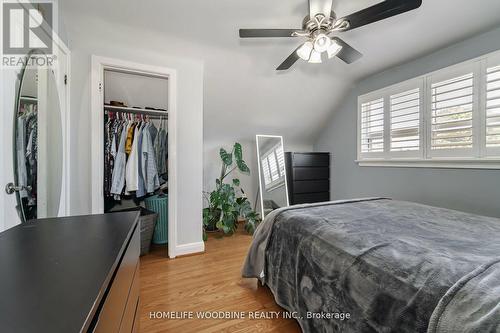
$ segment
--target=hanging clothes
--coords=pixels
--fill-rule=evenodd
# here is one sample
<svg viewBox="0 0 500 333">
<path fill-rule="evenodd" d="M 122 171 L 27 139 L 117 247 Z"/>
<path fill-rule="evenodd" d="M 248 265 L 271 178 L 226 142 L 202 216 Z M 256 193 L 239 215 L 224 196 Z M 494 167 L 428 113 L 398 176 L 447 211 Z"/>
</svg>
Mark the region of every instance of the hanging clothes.
<svg viewBox="0 0 500 333">
<path fill-rule="evenodd" d="M 130 155 L 130 154 L 132 150 L 132 146 L 134 138 L 135 129 L 135 125 L 136 124 L 132 123 L 128 130 L 127 134 L 125 151 L 126 151 L 127 156 Z"/>
<path fill-rule="evenodd" d="M 139 170 L 138 167 L 139 159 L 138 152 L 139 130 L 140 124 L 134 124 L 132 128 L 133 128 L 134 133 L 131 144 L 129 156 L 126 166 L 126 176 L 125 174 L 126 182 L 126 194 L 137 191 L 138 187 Z M 127 145 L 128 143 L 128 136 L 127 138 Z"/>
<path fill-rule="evenodd" d="M 160 176 L 167 173 L 167 153 L 168 147 L 167 136 L 167 132 L 165 128 L 164 129 L 165 124 L 162 118 L 160 121 L 160 127 L 157 134 L 154 142 L 154 146 L 155 158 L 157 162 L 157 170 Z"/>
<path fill-rule="evenodd" d="M 144 177 L 145 188 L 147 193 L 153 193 L 160 186 L 156 160 L 155 157 L 155 152 L 153 143 L 151 139 L 150 131 L 145 131 L 143 135 L 142 148 L 142 152 L 143 156 L 142 161 L 142 170 Z"/>
<path fill-rule="evenodd" d="M 116 200 L 121 200 L 121 194 L 125 185 L 125 181 L 126 159 L 126 153 L 125 149 L 128 132 L 131 124 L 128 121 L 123 127 L 123 129 L 121 133 L 120 140 L 112 173 L 112 181 L 111 192 Z"/>
<path fill-rule="evenodd" d="M 145 131 L 149 131 L 151 124 L 149 123 L 144 123 L 141 127 L 139 131 L 137 139 L 138 155 L 138 187 L 136 193 L 136 198 L 140 198 L 146 195 L 147 193 L 146 187 L 144 179 L 144 174 L 142 164 L 143 166 L 143 147 L 142 149 L 144 133 Z"/>
<path fill-rule="evenodd" d="M 136 121 L 129 120 L 121 121 L 119 116 L 108 115 L 105 125 L 105 163 L 104 192 L 106 197 L 121 200 L 123 195 L 141 198 L 156 191 L 160 186 L 160 179 L 153 136 L 160 139 L 157 144 L 160 156 L 166 156 L 166 132 L 163 128 L 163 122 L 160 121 L 160 130 L 156 128 L 153 123 L 148 120 Z M 161 166 L 166 169 L 166 161 Z"/>
<path fill-rule="evenodd" d="M 108 120 L 105 125 L 105 136 L 104 157 L 104 161 L 105 165 L 104 170 L 104 194 L 107 198 L 111 195 L 110 190 L 111 190 L 112 176 L 112 172 L 114 164 L 114 158 L 116 154 L 116 149 L 114 154 L 112 153 L 113 149 L 114 127 L 115 122 L 112 116 L 108 116 Z"/>
<path fill-rule="evenodd" d="M 18 179 L 18 186 L 27 186 L 28 181 L 27 177 L 26 152 L 26 117 L 22 114 L 17 120 L 17 130 L 16 147 Z M 19 193 L 21 198 L 27 198 L 28 194 L 26 190 L 22 189 Z"/>
<path fill-rule="evenodd" d="M 149 123 L 150 127 L 149 125 L 149 130 L 152 142 L 155 142 L 156 137 L 158 132 L 158 130 L 154 125 L 153 123 Z"/>
<path fill-rule="evenodd" d="M 27 139 L 26 146 L 27 180 L 27 185 L 31 187 L 31 190 L 27 192 L 28 198 L 28 206 L 36 206 L 37 202 L 36 200 L 37 192 L 37 173 L 38 169 L 37 156 L 37 148 L 38 126 L 38 118 L 36 113 L 33 111 L 27 116 L 26 127 L 26 135 Z"/>
</svg>

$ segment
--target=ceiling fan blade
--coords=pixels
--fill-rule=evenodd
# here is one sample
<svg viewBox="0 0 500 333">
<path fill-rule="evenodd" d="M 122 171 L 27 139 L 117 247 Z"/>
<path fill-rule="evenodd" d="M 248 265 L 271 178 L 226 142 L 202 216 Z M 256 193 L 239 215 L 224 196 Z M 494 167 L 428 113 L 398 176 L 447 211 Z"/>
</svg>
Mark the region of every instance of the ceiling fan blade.
<svg viewBox="0 0 500 333">
<path fill-rule="evenodd" d="M 240 29 L 239 34 L 240 38 L 256 38 L 277 37 L 295 37 L 293 33 L 302 31 L 302 29 Z"/>
<path fill-rule="evenodd" d="M 289 57 L 285 59 L 283 63 L 279 65 L 276 69 L 278 71 L 286 70 L 290 68 L 300 57 L 298 56 L 297 51 L 302 45 L 298 46 Z"/>
<path fill-rule="evenodd" d="M 342 46 L 342 48 L 338 54 L 336 56 L 348 64 L 350 64 L 358 60 L 362 57 L 362 54 L 356 50 L 348 44 L 341 39 L 337 37 L 332 37 L 332 40 L 335 40 L 338 44 Z"/>
<path fill-rule="evenodd" d="M 309 8 L 310 18 L 314 18 L 316 14 L 323 14 L 325 17 L 330 18 L 332 9 L 332 1 L 334 0 L 309 0 Z"/>
<path fill-rule="evenodd" d="M 340 19 L 341 20 L 345 20 L 349 22 L 349 26 L 346 30 L 350 30 L 372 23 L 394 16 L 419 8 L 422 4 L 422 0 L 387 0 L 380 3 L 357 12 Z"/>
</svg>

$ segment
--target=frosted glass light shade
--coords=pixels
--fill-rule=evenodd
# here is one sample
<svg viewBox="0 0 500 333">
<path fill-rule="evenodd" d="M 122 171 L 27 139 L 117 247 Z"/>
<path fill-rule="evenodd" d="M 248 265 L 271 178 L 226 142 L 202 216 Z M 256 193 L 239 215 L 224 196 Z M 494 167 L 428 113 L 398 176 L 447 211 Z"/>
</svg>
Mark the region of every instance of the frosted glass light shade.
<svg viewBox="0 0 500 333">
<path fill-rule="evenodd" d="M 315 38 L 314 43 L 314 50 L 320 53 L 327 51 L 327 50 L 331 43 L 331 39 L 326 35 L 324 34 L 320 34 Z"/>
<path fill-rule="evenodd" d="M 311 55 L 309 61 L 309 63 L 322 63 L 321 57 L 321 53 L 316 51 L 317 50 L 312 50 Z"/>
<path fill-rule="evenodd" d="M 334 57 L 342 50 L 343 46 L 339 44 L 336 40 L 332 40 L 331 43 L 327 49 L 328 57 L 330 59 Z"/>
<path fill-rule="evenodd" d="M 297 51 L 297 55 L 302 59 L 306 61 L 309 61 L 311 54 L 312 49 L 313 51 L 313 44 L 309 41 L 307 42 L 305 42 Z"/>
</svg>

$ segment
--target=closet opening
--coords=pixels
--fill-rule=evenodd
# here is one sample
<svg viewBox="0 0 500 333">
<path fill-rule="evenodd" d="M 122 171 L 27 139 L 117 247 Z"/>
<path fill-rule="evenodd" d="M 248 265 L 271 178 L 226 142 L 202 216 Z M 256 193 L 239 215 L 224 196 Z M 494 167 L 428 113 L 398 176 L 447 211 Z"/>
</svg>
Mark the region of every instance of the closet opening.
<svg viewBox="0 0 500 333">
<path fill-rule="evenodd" d="M 168 78 L 154 75 L 148 75 L 120 70 L 105 69 L 103 88 L 104 106 L 104 177 L 103 188 L 105 213 L 132 210 L 141 210 L 141 226 L 143 242 L 142 250 L 143 254 L 149 251 L 149 239 L 156 247 L 168 244 L 168 123 Z"/>
<path fill-rule="evenodd" d="M 176 252 L 176 164 L 173 160 L 176 155 L 175 117 L 176 107 L 176 72 L 172 69 L 129 62 L 115 59 L 92 56 L 92 63 L 92 212 L 98 214 L 129 210 L 141 210 L 141 216 L 142 252 L 147 253 L 150 237 L 152 247 L 165 249 L 162 253 L 174 259 Z"/>
</svg>

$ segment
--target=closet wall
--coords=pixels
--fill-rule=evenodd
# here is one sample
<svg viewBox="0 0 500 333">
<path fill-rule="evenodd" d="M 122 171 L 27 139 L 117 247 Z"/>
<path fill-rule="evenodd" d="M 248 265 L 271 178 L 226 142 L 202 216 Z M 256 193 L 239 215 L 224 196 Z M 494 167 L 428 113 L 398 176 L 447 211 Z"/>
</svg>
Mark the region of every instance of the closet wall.
<svg viewBox="0 0 500 333">
<path fill-rule="evenodd" d="M 104 74 L 105 89 L 104 100 L 105 103 L 110 103 L 111 100 L 124 102 L 130 106 L 138 106 L 143 107 L 147 106 L 156 108 L 167 109 L 168 103 L 168 80 L 159 78 L 136 75 L 114 71 L 106 70 Z"/>
</svg>

